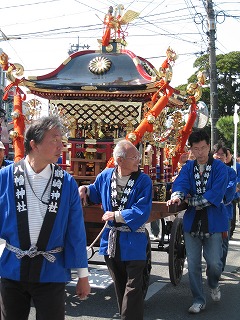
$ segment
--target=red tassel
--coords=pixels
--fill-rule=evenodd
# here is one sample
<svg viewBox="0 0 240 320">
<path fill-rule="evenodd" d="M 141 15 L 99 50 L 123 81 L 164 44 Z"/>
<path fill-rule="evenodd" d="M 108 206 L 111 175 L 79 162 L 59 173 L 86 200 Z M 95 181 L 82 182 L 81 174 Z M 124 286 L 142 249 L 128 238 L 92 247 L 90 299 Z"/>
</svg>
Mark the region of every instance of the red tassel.
<svg viewBox="0 0 240 320">
<path fill-rule="evenodd" d="M 110 37 L 110 29 L 111 28 L 107 27 L 105 32 L 102 38 L 102 44 L 103 46 L 107 46 L 109 45 Z"/>
</svg>

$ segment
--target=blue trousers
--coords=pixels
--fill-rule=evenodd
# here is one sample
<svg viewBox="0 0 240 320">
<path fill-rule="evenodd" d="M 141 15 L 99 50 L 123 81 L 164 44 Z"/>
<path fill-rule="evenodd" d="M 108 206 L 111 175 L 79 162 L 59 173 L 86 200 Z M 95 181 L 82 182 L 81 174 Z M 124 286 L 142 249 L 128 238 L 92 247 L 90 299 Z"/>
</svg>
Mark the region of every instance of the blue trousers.
<svg viewBox="0 0 240 320">
<path fill-rule="evenodd" d="M 225 237 L 223 240 L 223 256 L 222 258 L 223 266 L 222 270 L 223 272 L 226 264 L 226 262 L 228 252 L 229 242 L 230 236 L 231 224 L 231 220 L 229 220 L 229 226 L 228 233 L 228 237 Z"/>
<path fill-rule="evenodd" d="M 189 233 L 184 232 L 186 250 L 188 265 L 188 272 L 190 284 L 190 288 L 193 296 L 193 303 L 197 303 L 206 304 L 206 297 L 203 289 L 202 276 L 202 253 L 207 265 L 207 277 L 208 285 L 211 289 L 215 289 L 218 285 L 218 282 L 222 272 L 222 265 L 223 267 L 222 258 L 223 254 L 222 239 L 222 233 L 216 233 L 212 234 L 209 238 L 205 238 L 201 239 L 198 237 L 194 237 Z"/>
</svg>

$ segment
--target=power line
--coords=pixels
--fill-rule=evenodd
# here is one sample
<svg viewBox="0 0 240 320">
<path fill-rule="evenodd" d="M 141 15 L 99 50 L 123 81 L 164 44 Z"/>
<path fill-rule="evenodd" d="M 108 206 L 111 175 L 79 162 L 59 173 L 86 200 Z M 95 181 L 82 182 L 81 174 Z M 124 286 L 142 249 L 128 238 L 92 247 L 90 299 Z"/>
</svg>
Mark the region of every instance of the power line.
<svg viewBox="0 0 240 320">
<path fill-rule="evenodd" d="M 207 29 L 205 21 L 206 19 L 206 11 L 204 7 L 206 0 L 184 0 L 178 2 L 178 7 L 169 0 L 155 0 L 141 1 L 133 0 L 127 2 L 127 8 L 134 6 L 141 12 L 140 18 L 133 21 L 129 26 L 129 31 L 131 27 L 128 37 L 129 41 L 135 38 L 141 37 L 141 43 L 143 44 L 150 39 L 157 49 L 161 44 L 162 39 L 172 45 L 177 44 L 182 51 L 189 51 L 189 46 L 193 47 L 193 51 L 197 53 L 206 52 L 208 46 L 206 33 Z M 13 9 L 12 15 L 18 9 L 24 6 L 31 5 L 34 15 L 27 15 L 11 24 L 7 24 L 10 20 L 6 21 L 6 25 L 1 27 L 8 36 L 21 37 L 21 40 L 48 40 L 48 39 L 65 41 L 79 37 L 83 43 L 87 43 L 89 39 L 96 39 L 96 34 L 101 38 L 103 31 L 103 26 L 102 22 L 96 24 L 94 18 L 97 12 L 105 16 L 109 4 L 115 6 L 120 2 L 109 0 L 98 0 L 96 7 L 93 7 L 93 2 L 82 0 L 73 0 L 75 4 L 74 10 L 66 10 L 66 12 L 58 10 L 59 14 L 57 16 L 55 11 L 47 11 L 51 16 L 44 15 L 40 18 L 37 14 L 40 4 L 48 8 L 52 2 L 54 4 L 58 1 L 59 6 L 65 2 L 58 0 L 36 1 L 29 4 L 20 4 L 13 6 L 0 7 L 1 12 L 4 16 L 4 9 L 8 10 Z M 237 4 L 233 1 L 229 2 L 224 1 L 217 4 L 217 9 L 228 19 L 234 19 L 238 22 L 240 9 L 237 5 L 228 7 L 229 3 Z M 87 24 L 81 23 L 83 16 L 86 16 L 86 11 L 91 16 Z M 43 27 L 34 28 L 33 22 L 42 23 Z M 200 17 L 202 14 L 202 20 L 200 24 L 195 23 L 196 17 Z M 8 32 L 8 28 L 16 25 L 15 31 Z M 56 19 L 56 24 L 50 28 L 50 21 Z M 82 25 L 71 26 L 68 24 L 78 24 L 74 21 L 79 21 Z M 25 31 L 21 28 L 29 25 L 29 30 Z M 61 19 L 61 24 L 58 29 L 57 19 Z M 30 18 L 33 21 L 26 21 Z M 5 20 L 1 20 L 1 25 Z M 22 14 L 17 16 L 23 17 Z M 189 52 L 184 54 L 187 56 Z M 160 56 L 155 58 L 162 58 Z"/>
<path fill-rule="evenodd" d="M 18 8 L 27 6 L 31 6 L 35 5 L 48 3 L 51 2 L 62 1 L 60 0 L 45 0 L 47 1 L 39 2 L 34 2 L 26 4 L 23 4 L 13 5 L 5 7 L 1 7 L 0 10 L 9 9 Z"/>
</svg>

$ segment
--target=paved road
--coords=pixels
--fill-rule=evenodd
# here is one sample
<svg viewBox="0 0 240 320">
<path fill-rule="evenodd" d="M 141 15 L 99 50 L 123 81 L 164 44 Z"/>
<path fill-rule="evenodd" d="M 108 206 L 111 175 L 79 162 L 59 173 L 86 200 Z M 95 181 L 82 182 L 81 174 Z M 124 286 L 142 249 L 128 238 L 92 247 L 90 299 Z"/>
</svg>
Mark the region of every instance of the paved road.
<svg viewBox="0 0 240 320">
<path fill-rule="evenodd" d="M 169 282 L 168 267 L 168 254 L 164 252 L 153 251 L 152 256 L 152 262 L 153 266 L 148 293 L 145 302 L 145 313 L 144 320 L 180 320 L 191 319 L 204 320 L 208 319 L 215 320 L 240 320 L 240 305 L 239 301 L 240 293 L 240 273 L 234 273 L 240 265 L 240 227 L 238 226 L 232 240 L 230 242 L 230 246 L 226 270 L 223 274 L 223 278 L 220 283 L 222 294 L 222 300 L 218 303 L 211 301 L 210 295 L 206 284 L 205 289 L 207 293 L 207 305 L 206 310 L 197 315 L 190 315 L 187 311 L 192 301 L 188 283 L 187 264 L 185 269 L 183 277 L 179 285 L 175 287 Z M 90 297 L 85 301 L 80 301 L 76 298 L 74 288 L 71 284 L 67 286 L 66 295 L 66 320 L 80 319 L 83 320 L 109 320 L 118 319 L 116 301 L 113 286 L 107 271 L 103 265 L 90 265 L 91 271 L 92 291 Z M 33 307 L 28 320 L 35 320 L 34 311 Z M 204 284 L 206 281 L 205 272 L 203 272 Z M 156 248 L 156 244 L 152 243 L 152 248 Z M 96 260 L 102 261 L 100 258 L 96 258 Z"/>
</svg>

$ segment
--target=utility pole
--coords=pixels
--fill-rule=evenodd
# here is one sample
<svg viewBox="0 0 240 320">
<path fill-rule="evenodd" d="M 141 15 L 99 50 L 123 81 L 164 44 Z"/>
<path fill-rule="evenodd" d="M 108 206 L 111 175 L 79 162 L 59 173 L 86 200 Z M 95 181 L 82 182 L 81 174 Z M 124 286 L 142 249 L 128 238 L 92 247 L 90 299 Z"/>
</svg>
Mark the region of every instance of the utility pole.
<svg viewBox="0 0 240 320">
<path fill-rule="evenodd" d="M 6 35 L 0 28 L 0 41 L 5 41 L 17 39 L 17 40 L 22 38 L 18 37 L 10 37 L 6 36 Z"/>
<path fill-rule="evenodd" d="M 78 51 L 79 51 L 80 48 L 84 49 L 86 49 L 84 48 L 89 49 L 90 46 L 87 44 L 88 45 L 83 44 L 85 45 L 80 45 L 79 42 L 79 36 L 78 38 L 78 43 L 76 44 L 71 44 L 70 46 L 70 50 L 69 48 L 68 54 L 70 55 Z"/>
<path fill-rule="evenodd" d="M 217 143 L 218 139 L 218 132 L 216 128 L 216 124 L 218 120 L 219 116 L 218 109 L 218 98 L 217 79 L 216 56 L 216 49 L 215 45 L 216 33 L 216 23 L 215 14 L 214 12 L 212 0 L 207 0 L 207 6 L 208 24 L 209 30 L 207 33 L 209 40 L 209 53 L 210 75 L 210 106 L 211 128 L 211 147 L 212 149 L 213 145 Z"/>
<path fill-rule="evenodd" d="M 233 167 L 236 172 L 237 152 L 237 139 L 238 125 L 239 121 L 238 110 L 240 107 L 239 105 L 235 104 L 234 109 L 234 115 L 233 119 L 234 125 L 234 150 L 233 163 Z"/>
</svg>

